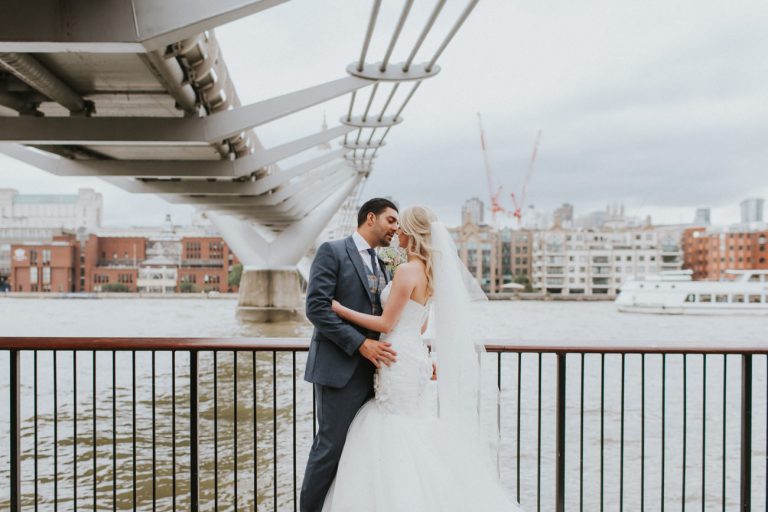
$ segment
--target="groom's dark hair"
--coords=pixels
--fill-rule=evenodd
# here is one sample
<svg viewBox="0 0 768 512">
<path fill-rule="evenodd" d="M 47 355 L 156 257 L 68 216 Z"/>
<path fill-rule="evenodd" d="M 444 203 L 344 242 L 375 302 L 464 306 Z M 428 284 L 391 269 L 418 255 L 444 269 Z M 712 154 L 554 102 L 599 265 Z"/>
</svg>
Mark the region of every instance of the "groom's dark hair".
<svg viewBox="0 0 768 512">
<path fill-rule="evenodd" d="M 358 211 L 358 227 L 362 226 L 365 222 L 369 213 L 372 213 L 377 216 L 383 212 L 388 208 L 394 209 L 395 211 L 399 212 L 398 207 L 390 200 L 383 198 L 374 198 L 365 202 Z"/>
</svg>

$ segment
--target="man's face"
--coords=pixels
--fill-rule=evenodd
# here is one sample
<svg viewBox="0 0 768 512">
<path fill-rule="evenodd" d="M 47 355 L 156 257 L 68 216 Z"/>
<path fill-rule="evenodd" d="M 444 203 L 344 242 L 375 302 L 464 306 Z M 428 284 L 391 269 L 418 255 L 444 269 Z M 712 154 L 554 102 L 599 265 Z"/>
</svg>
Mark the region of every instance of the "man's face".
<svg viewBox="0 0 768 512">
<path fill-rule="evenodd" d="M 399 227 L 399 221 L 398 212 L 392 208 L 388 208 L 378 215 L 373 217 L 372 233 L 377 241 L 379 246 L 388 247 L 391 242 Z M 373 214 L 369 214 L 371 217 Z"/>
</svg>

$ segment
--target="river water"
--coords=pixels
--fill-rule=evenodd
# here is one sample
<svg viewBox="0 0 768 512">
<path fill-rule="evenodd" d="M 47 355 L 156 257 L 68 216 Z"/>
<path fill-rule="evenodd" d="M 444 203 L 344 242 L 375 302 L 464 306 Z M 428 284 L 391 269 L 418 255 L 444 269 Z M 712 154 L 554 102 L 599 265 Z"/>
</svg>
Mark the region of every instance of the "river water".
<svg viewBox="0 0 768 512">
<path fill-rule="evenodd" d="M 702 486 L 706 510 L 722 510 L 723 495 L 727 511 L 738 509 L 741 387 L 741 359 L 737 356 L 707 356 L 705 379 L 702 356 L 626 356 L 624 363 L 625 385 L 621 387 L 622 357 L 593 355 L 584 357 L 584 403 L 580 401 L 581 357 L 574 354 L 567 361 L 566 492 L 567 509 L 578 509 L 581 495 L 586 510 L 618 510 L 621 497 L 625 510 L 658 510 L 662 505 L 680 507 L 684 491 L 686 506 L 701 509 Z M 157 510 L 177 509 L 188 510 L 189 474 L 189 354 L 155 353 L 153 386 L 152 353 L 97 353 L 78 353 L 62 352 L 56 354 L 56 394 L 53 390 L 53 353 L 39 352 L 36 392 L 33 353 L 22 353 L 22 467 L 24 504 L 34 507 L 35 435 L 37 439 L 37 501 L 42 510 L 52 510 L 54 495 L 61 511 L 77 508 L 93 508 L 94 479 L 99 509 L 127 509 L 152 510 L 153 495 Z M 203 510 L 234 510 L 237 492 L 237 510 L 254 510 L 254 480 L 258 510 L 286 510 L 293 510 L 294 463 L 297 467 L 296 488 L 300 488 L 304 464 L 312 436 L 312 388 L 300 378 L 306 355 L 285 353 L 273 354 L 238 353 L 236 370 L 232 352 L 217 354 L 215 398 L 213 354 L 206 353 L 200 359 L 200 393 L 201 497 Z M 0 305 L 2 336 L 160 337 L 309 337 L 312 327 L 303 323 L 262 325 L 242 323 L 235 318 L 235 299 L 122 299 L 82 300 L 1 298 Z M 768 320 L 764 317 L 700 317 L 621 314 L 608 302 L 497 302 L 474 305 L 478 337 L 545 344 L 592 342 L 619 345 L 768 343 Z M 524 354 L 519 360 L 521 386 L 518 391 L 518 355 L 509 353 L 501 358 L 499 470 L 504 484 L 527 510 L 551 510 L 554 493 L 555 391 L 555 357 Z M 766 504 L 766 357 L 753 357 L 753 502 L 759 510 Z M 8 415 L 0 414 L 0 510 L 8 510 Z M 483 363 L 487 388 L 497 385 L 497 356 L 488 355 Z M 8 411 L 8 375 L 0 370 L 0 411 Z M 488 423 L 497 423 L 497 410 L 488 393 L 482 412 Z M 8 354 L 0 351 L 0 368 L 8 368 Z M 96 437 L 96 479 L 91 441 Z M 624 428 L 621 422 L 622 388 L 624 397 Z M 292 402 L 296 392 L 295 433 Z M 37 430 L 33 421 L 37 395 Z M 135 487 L 133 445 L 136 438 Z M 96 370 L 96 393 L 93 386 L 94 361 Z"/>
</svg>

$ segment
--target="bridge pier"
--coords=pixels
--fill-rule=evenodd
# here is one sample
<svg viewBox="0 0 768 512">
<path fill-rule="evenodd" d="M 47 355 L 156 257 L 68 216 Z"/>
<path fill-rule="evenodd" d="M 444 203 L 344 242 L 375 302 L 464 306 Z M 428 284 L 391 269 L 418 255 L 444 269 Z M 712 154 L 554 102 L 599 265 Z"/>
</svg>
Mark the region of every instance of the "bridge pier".
<svg viewBox="0 0 768 512">
<path fill-rule="evenodd" d="M 297 321 L 303 318 L 304 302 L 299 272 L 295 268 L 277 269 L 262 269 L 250 267 L 244 267 L 241 278 L 237 312 L 237 318 L 249 322 L 266 323 L 290 321 Z"/>
</svg>

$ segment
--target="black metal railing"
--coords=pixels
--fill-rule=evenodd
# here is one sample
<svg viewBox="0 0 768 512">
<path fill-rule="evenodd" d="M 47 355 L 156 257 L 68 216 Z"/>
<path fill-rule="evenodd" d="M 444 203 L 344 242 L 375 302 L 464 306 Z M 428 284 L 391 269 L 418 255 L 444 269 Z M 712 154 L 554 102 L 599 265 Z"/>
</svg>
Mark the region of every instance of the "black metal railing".
<svg viewBox="0 0 768 512">
<path fill-rule="evenodd" d="M 766 490 L 768 486 L 768 416 L 766 412 L 768 361 L 765 347 L 696 348 L 690 347 L 615 347 L 599 346 L 539 347 L 536 351 L 500 344 L 486 346 L 497 358 L 498 389 L 502 390 L 503 359 L 514 353 L 512 372 L 516 374 L 515 399 L 501 401 L 502 410 L 509 400 L 515 402 L 517 413 L 511 420 L 515 428 L 502 427 L 501 432 L 515 432 L 514 479 L 518 500 L 527 487 L 521 483 L 521 444 L 521 424 L 527 416 L 520 409 L 526 367 L 534 383 L 536 404 L 528 409 L 535 414 L 536 446 L 534 475 L 535 501 L 530 500 L 536 510 L 603 510 L 607 508 L 622 510 L 662 510 L 671 506 L 703 510 L 716 504 L 723 510 L 768 509 Z M 546 479 L 554 489 L 546 503 L 542 503 L 542 455 L 548 452 L 542 448 L 542 409 L 542 374 L 552 375 L 554 383 L 554 411 L 551 418 L 556 425 L 553 446 L 555 468 Z M 706 406 L 712 395 L 707 393 L 707 380 L 713 380 L 713 371 L 707 371 L 707 360 L 719 362 L 718 372 L 722 378 L 722 413 L 718 419 L 708 416 Z M 591 416 L 584 403 L 590 399 L 588 389 L 590 372 L 594 378 L 592 384 L 592 425 L 599 433 L 590 445 L 600 456 L 587 477 L 584 464 L 587 459 L 585 420 Z M 689 402 L 692 395 L 699 403 L 701 414 L 695 414 L 699 430 L 700 457 L 694 458 L 689 447 L 692 413 Z M 753 430 L 753 397 L 756 390 L 760 394 L 761 431 Z M 734 375 L 738 380 L 740 396 L 731 398 L 733 379 L 728 379 L 728 368 L 739 362 L 741 372 Z M 634 439 L 627 439 L 627 409 L 635 413 Z M 692 388 L 690 370 L 694 360 L 698 363 L 700 389 Z M 612 366 L 614 378 L 607 386 L 614 396 L 613 405 L 606 398 L 606 368 Z M 707 438 L 713 420 L 721 420 L 720 439 Z M 656 414 L 649 414 L 650 388 L 658 394 Z M 717 481 L 705 472 L 718 461 L 722 465 Z M 668 402 L 673 380 L 677 387 L 676 408 L 671 408 Z M 606 418 L 610 413 L 616 431 L 613 438 L 608 440 Z M 640 454 L 628 462 L 625 451 L 630 442 Z M 733 420 L 741 435 L 736 443 L 727 429 Z M 649 385 L 648 370 L 651 362 L 656 366 L 657 381 Z M 627 493 L 627 474 L 634 476 L 634 498 Z M 611 472 L 607 471 L 608 443 L 615 460 Z M 627 407 L 627 395 L 631 389 L 639 402 Z M 755 358 L 763 363 L 758 380 L 754 378 Z M 634 361 L 634 382 L 629 385 L 627 367 Z M 658 428 L 654 439 L 649 439 L 647 431 L 654 421 Z M 691 472 L 700 474 L 699 487 L 691 486 Z M 671 376 L 668 364 L 673 359 L 678 378 Z M 568 460 L 566 440 L 571 444 L 574 457 Z M 648 489 L 655 490 L 656 502 L 648 499 Z M 670 414 L 676 415 L 675 429 L 670 429 Z M 740 406 L 737 414 L 732 413 L 734 398 Z M 585 493 L 585 484 L 592 481 L 592 492 Z M 760 438 L 759 451 L 754 450 L 756 437 Z M 753 472 L 753 466 L 759 468 L 760 480 Z M 734 448 L 735 454 L 729 459 L 728 450 Z M 587 372 L 590 358 L 594 366 Z M 551 359 L 548 370 L 546 356 Z M 655 453 L 648 449 L 654 444 Z"/>
<path fill-rule="evenodd" d="M 298 339 L 0 338 L 0 364 L 9 369 L 4 380 L 0 370 L 0 406 L 8 404 L 7 422 L 0 416 L 0 510 L 138 509 L 167 510 L 296 510 L 304 461 L 315 430 L 315 407 L 312 387 L 300 380 L 308 341 Z M 498 393 L 499 400 L 483 404 L 484 417 L 499 427 L 498 461 L 501 480 L 526 510 L 663 510 L 668 507 L 733 510 L 767 509 L 768 461 L 768 346 L 610 346 L 606 344 L 558 345 L 488 341 L 483 376 Z"/>
</svg>

